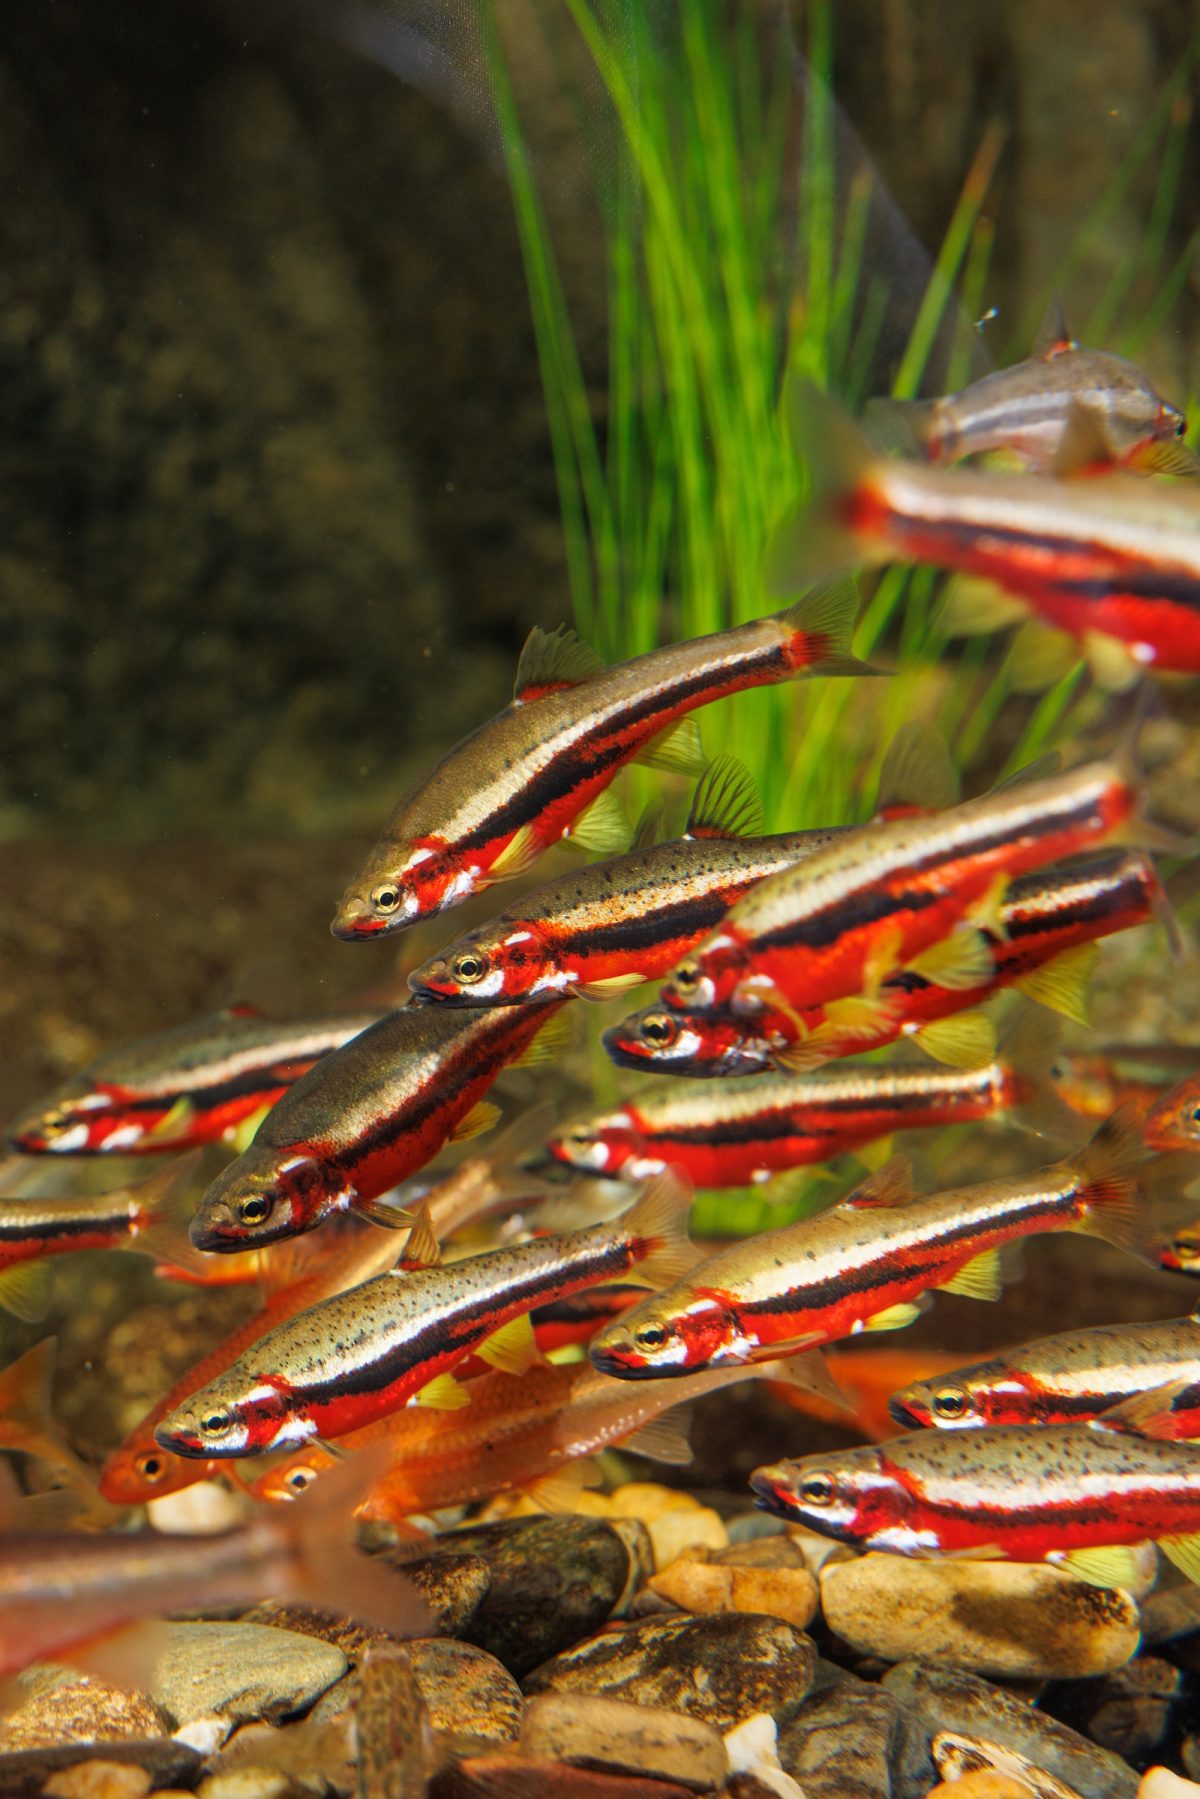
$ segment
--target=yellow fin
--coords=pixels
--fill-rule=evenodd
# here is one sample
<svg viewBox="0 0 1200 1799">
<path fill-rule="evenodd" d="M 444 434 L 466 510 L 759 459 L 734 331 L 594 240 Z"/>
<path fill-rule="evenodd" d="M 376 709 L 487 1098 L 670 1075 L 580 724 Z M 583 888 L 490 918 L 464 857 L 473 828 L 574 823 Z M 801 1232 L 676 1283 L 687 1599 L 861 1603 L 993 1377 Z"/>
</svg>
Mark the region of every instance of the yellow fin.
<svg viewBox="0 0 1200 1799">
<path fill-rule="evenodd" d="M 449 1136 L 449 1141 L 468 1141 L 494 1128 L 502 1116 L 501 1109 L 490 1100 L 480 1100 L 452 1129 Z"/>
<path fill-rule="evenodd" d="M 840 1204 L 858 1209 L 888 1209 L 909 1205 L 915 1198 L 911 1176 L 911 1166 L 907 1157 L 896 1154 L 855 1188 Z"/>
<path fill-rule="evenodd" d="M 1095 971 L 1099 950 L 1096 943 L 1085 943 L 1063 952 L 1041 966 L 1032 970 L 1014 983 L 1017 989 L 1031 999 L 1081 1025 L 1089 1025 L 1088 990 Z"/>
<path fill-rule="evenodd" d="M 521 1054 L 508 1066 L 518 1068 L 528 1068 L 541 1066 L 560 1060 L 563 1053 L 571 1044 L 572 1033 L 569 1014 L 556 1008 Z"/>
<path fill-rule="evenodd" d="M 492 878 L 513 877 L 523 872 L 533 865 L 543 852 L 531 825 L 525 823 L 516 833 L 492 864 L 489 873 Z"/>
<path fill-rule="evenodd" d="M 644 977 L 639 974 L 626 974 L 608 977 L 575 985 L 573 990 L 576 995 L 584 999 L 600 1002 L 617 997 L 634 987 L 644 984 Z"/>
<path fill-rule="evenodd" d="M 1177 439 L 1158 441 L 1141 446 L 1129 460 L 1130 465 L 1142 470 L 1186 477 L 1200 476 L 1200 458 L 1195 451 Z"/>
<path fill-rule="evenodd" d="M 415 1395 L 415 1403 L 420 1406 L 449 1411 L 460 1409 L 470 1403 L 470 1396 L 466 1386 L 449 1373 L 444 1373 L 435 1377 Z"/>
<path fill-rule="evenodd" d="M 761 796 L 751 773 L 738 758 L 723 754 L 709 763 L 696 787 L 684 834 L 690 838 L 747 838 L 760 835 L 765 825 Z"/>
<path fill-rule="evenodd" d="M 669 1170 L 648 1181 L 637 1201 L 623 1214 L 620 1223 L 628 1241 L 638 1245 L 642 1255 L 636 1265 L 621 1277 L 626 1282 L 654 1287 L 667 1286 L 690 1272 L 700 1258 L 700 1253 L 687 1235 L 687 1221 L 693 1190 Z"/>
<path fill-rule="evenodd" d="M 634 761 L 644 766 L 695 776 L 704 773 L 706 762 L 698 721 L 691 717 L 685 717 L 650 740 L 634 757 Z"/>
<path fill-rule="evenodd" d="M 1138 1584 L 1139 1570 L 1136 1546 L 1121 1546 L 1113 1545 L 1067 1551 L 1062 1557 L 1059 1565 L 1089 1584 L 1109 1588 L 1116 1587 L 1135 1588 Z"/>
<path fill-rule="evenodd" d="M 1142 678 L 1143 668 L 1132 656 L 1127 645 L 1120 640 L 1099 632 L 1089 631 L 1084 634 L 1082 641 L 1083 652 L 1096 685 L 1109 694 L 1126 692 Z"/>
<path fill-rule="evenodd" d="M 939 629 L 947 636 L 969 636 L 987 634 L 1004 629 L 1028 617 L 1028 607 L 1003 591 L 990 581 L 967 575 L 954 575 L 946 585 L 945 602 L 938 620 Z"/>
<path fill-rule="evenodd" d="M 602 658 L 569 627 L 561 626 L 551 633 L 535 625 L 528 635 L 519 657 L 514 686 L 514 698 L 517 703 L 529 703 L 526 695 L 538 696 L 540 690 L 554 689 L 581 684 L 602 670 L 605 666 Z"/>
<path fill-rule="evenodd" d="M 991 946 L 979 930 L 955 930 L 920 954 L 907 965 L 908 969 L 932 984 L 950 991 L 968 991 L 985 985 L 993 976 L 995 967 Z"/>
<path fill-rule="evenodd" d="M 903 936 L 899 926 L 891 926 L 883 932 L 866 959 L 863 972 L 863 985 L 866 996 L 872 998 L 877 996 L 884 982 L 899 967 L 899 954 Z"/>
<path fill-rule="evenodd" d="M 651 1419 L 620 1440 L 620 1447 L 666 1465 L 685 1466 L 691 1463 L 693 1455 L 688 1436 L 690 1416 L 686 1408 L 680 1407 L 670 1413 Z"/>
<path fill-rule="evenodd" d="M 995 1057 L 996 1035 L 994 1023 L 986 1014 L 978 1011 L 966 1011 L 921 1026 L 914 1034 L 916 1043 L 932 1058 L 949 1066 L 966 1069 L 985 1066 Z"/>
<path fill-rule="evenodd" d="M 529 1498 L 544 1511 L 552 1513 L 568 1513 L 574 1511 L 579 1495 L 585 1488 L 599 1486 L 602 1476 L 598 1463 L 591 1456 L 566 1464 L 554 1472 L 536 1478 L 525 1486 L 524 1491 Z"/>
<path fill-rule="evenodd" d="M 271 1105 L 264 1105 L 240 1121 L 228 1135 L 227 1139 L 238 1154 L 243 1153 L 253 1141 L 260 1127 L 272 1108 Z"/>
<path fill-rule="evenodd" d="M 156 1141 L 169 1140 L 181 1134 L 195 1119 L 195 1107 L 187 1097 L 181 1096 L 146 1134 L 147 1138 Z"/>
<path fill-rule="evenodd" d="M 14 1265 L 0 1273 L 0 1306 L 22 1321 L 28 1323 L 41 1322 L 49 1308 L 51 1279 L 50 1270 L 45 1260 L 32 1260 Z"/>
<path fill-rule="evenodd" d="M 960 796 L 959 777 L 944 739 L 928 727 L 913 719 L 900 727 L 892 739 L 881 763 L 875 813 L 880 816 L 902 807 L 940 811 L 954 805 Z"/>
<path fill-rule="evenodd" d="M 1047 627 L 1037 619 L 1027 619 L 1014 636 L 1006 665 L 1006 674 L 1014 691 L 1023 694 L 1040 693 L 1054 685 L 1070 672 L 1080 659 L 1080 648 L 1076 639 L 1068 633 Z"/>
<path fill-rule="evenodd" d="M 406 1208 L 388 1203 L 383 1196 L 370 1199 L 357 1196 L 351 1201 L 351 1210 L 375 1224 L 390 1229 L 408 1229 L 414 1221 L 414 1213 Z"/>
<path fill-rule="evenodd" d="M 537 1347 L 530 1314 L 522 1314 L 502 1326 L 488 1337 L 478 1346 L 477 1353 L 485 1362 L 501 1371 L 514 1375 L 522 1375 L 528 1372 L 529 1368 L 542 1359 Z"/>
<path fill-rule="evenodd" d="M 884 1309 L 867 1319 L 862 1326 L 863 1330 L 870 1332 L 888 1331 L 907 1327 L 923 1314 L 924 1307 L 915 1302 L 903 1302 Z"/>
<path fill-rule="evenodd" d="M 942 1291 L 985 1301 L 994 1301 L 1000 1297 L 1003 1285 L 999 1250 L 994 1248 L 982 1252 L 959 1269 L 950 1279 L 940 1283 Z"/>
<path fill-rule="evenodd" d="M 563 835 L 579 848 L 601 855 L 616 855 L 628 849 L 631 839 L 629 822 L 617 797 L 611 788 L 605 788 Z"/>
<path fill-rule="evenodd" d="M 1200 1535 L 1181 1535 L 1158 1538 L 1158 1546 L 1165 1556 L 1192 1581 L 1200 1585 Z"/>
<path fill-rule="evenodd" d="M 1009 934 L 1004 912 L 1010 885 L 1010 877 L 1000 873 L 981 897 L 968 911 L 969 920 L 996 937 L 1007 940 Z"/>
<path fill-rule="evenodd" d="M 427 1205 L 423 1203 L 414 1213 L 412 1228 L 401 1252 L 401 1261 L 404 1266 L 413 1270 L 441 1265 L 442 1259 L 441 1248 L 431 1223 Z"/>
</svg>

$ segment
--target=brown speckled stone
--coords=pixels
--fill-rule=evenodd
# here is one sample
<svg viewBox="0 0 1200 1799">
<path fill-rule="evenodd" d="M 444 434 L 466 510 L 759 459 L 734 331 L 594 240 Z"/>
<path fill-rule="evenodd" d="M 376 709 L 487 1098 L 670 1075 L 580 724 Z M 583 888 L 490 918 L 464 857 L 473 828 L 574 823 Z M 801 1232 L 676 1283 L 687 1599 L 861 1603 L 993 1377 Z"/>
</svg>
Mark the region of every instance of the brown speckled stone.
<svg viewBox="0 0 1200 1799">
<path fill-rule="evenodd" d="M 65 1743 L 114 1742 L 165 1737 L 174 1729 L 169 1717 L 147 1693 L 130 1692 L 93 1677 L 62 1669 L 48 1669 L 33 1676 L 31 1696 L 0 1720 L 0 1753 L 56 1747 Z"/>
<path fill-rule="evenodd" d="M 714 1724 L 723 1734 L 754 1713 L 767 1712 L 781 1725 L 795 1713 L 812 1686 L 817 1657 L 810 1638 L 784 1621 L 746 1614 L 729 1613 L 710 1617 L 652 1617 L 612 1627 L 534 1669 L 524 1683 L 526 1692 L 587 1692 L 680 1711 Z"/>
</svg>

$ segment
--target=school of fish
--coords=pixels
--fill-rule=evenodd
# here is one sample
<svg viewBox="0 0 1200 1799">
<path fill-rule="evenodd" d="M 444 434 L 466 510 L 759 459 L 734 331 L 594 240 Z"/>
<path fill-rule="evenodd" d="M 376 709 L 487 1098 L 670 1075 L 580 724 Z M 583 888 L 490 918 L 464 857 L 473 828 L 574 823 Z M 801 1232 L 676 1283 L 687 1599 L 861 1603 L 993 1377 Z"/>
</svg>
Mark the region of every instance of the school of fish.
<svg viewBox="0 0 1200 1799">
<path fill-rule="evenodd" d="M 0 1674 L 178 1609 L 291 1596 L 405 1633 L 429 1622 L 421 1595 L 395 1572 L 383 1577 L 352 1547 L 352 1514 L 420 1533 L 434 1515 L 514 1489 L 567 1509 L 608 1445 L 678 1464 L 689 1454 L 677 1406 L 739 1381 L 771 1382 L 790 1403 L 778 1459 L 751 1476 L 758 1504 L 851 1546 L 905 1555 L 978 1554 L 1067 1566 L 1104 1585 L 1128 1579 L 1133 1547 L 1149 1541 L 1200 1581 L 1200 1314 L 1066 1332 L 980 1359 L 853 1346 L 855 1336 L 903 1330 L 946 1293 L 1001 1301 L 1012 1245 L 1045 1232 L 1094 1237 L 1149 1264 L 1200 1276 L 1200 1198 L 1188 1191 L 1200 1142 L 1200 1068 L 1136 1078 L 1137 1051 L 1064 1056 L 1048 1012 L 1082 1025 L 1103 940 L 1145 925 L 1180 936 L 1156 860 L 1194 847 L 1145 816 L 1133 713 L 1065 768 L 1052 761 L 965 800 L 946 745 L 919 724 L 902 725 L 886 750 L 873 817 L 768 834 L 752 776 L 730 756 L 705 757 L 695 713 L 749 687 L 886 675 L 854 657 L 858 566 L 911 561 L 987 583 L 993 621 L 1026 610 L 1077 640 L 1095 669 L 1200 674 L 1200 501 L 1183 417 L 1131 363 L 1080 346 L 1053 320 L 1029 360 L 934 402 L 872 404 L 862 427 L 810 385 L 785 396 L 812 480 L 805 506 L 775 534 L 761 618 L 607 668 L 571 630 L 533 631 L 519 659 L 513 702 L 456 746 L 400 802 L 337 905 L 332 934 L 350 944 L 401 932 L 525 875 L 561 842 L 600 858 L 527 881 L 491 914 L 415 962 L 394 1002 L 281 1021 L 240 1006 L 108 1053 L 10 1125 L 0 1185 L 0 1303 L 28 1321 L 45 1315 L 54 1257 L 116 1247 L 151 1256 L 164 1280 L 257 1285 L 259 1309 L 163 1393 L 93 1478 L 51 1418 L 52 1346 L 39 1343 L 0 1375 L 0 1446 L 55 1465 L 59 1481 L 95 1505 L 140 1508 L 206 1479 L 235 1483 L 254 1503 L 247 1524 L 201 1543 L 152 1530 L 38 1532 L 13 1481 L 0 1494 Z M 695 1190 L 747 1188 L 786 1202 L 812 1168 L 833 1163 L 844 1197 L 793 1221 L 718 1245 L 693 1242 L 687 1222 Z M 900 1131 L 915 1153 L 953 1126 L 959 1143 L 1000 1141 L 1016 1125 L 1049 1138 L 1033 1171 L 942 1185 L 889 1148 Z M 633 762 L 695 781 L 681 833 L 629 828 L 613 782 Z M 610 1062 L 644 1077 L 601 1108 L 578 1101 L 581 1019 L 655 981 L 630 1015 L 603 1017 Z M 97 1191 L 69 1178 L 73 1160 L 163 1158 L 138 1179 Z M 864 1446 L 804 1455 L 804 1414 L 841 1418 Z M 200 1151 L 228 1159 L 201 1183 Z M 520 1109 L 531 1084 L 552 1103 Z"/>
</svg>

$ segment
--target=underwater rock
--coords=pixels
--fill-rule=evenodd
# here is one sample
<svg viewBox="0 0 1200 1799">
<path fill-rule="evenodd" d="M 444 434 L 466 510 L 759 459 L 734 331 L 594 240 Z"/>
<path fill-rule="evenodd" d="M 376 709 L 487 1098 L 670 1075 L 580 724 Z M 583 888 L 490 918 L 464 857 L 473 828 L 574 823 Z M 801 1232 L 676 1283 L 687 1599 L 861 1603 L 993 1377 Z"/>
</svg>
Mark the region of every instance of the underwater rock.
<svg viewBox="0 0 1200 1799">
<path fill-rule="evenodd" d="M 920 1799 L 936 1783 L 930 1747 L 934 1736 L 946 1729 L 979 1736 L 1020 1753 L 1090 1799 L 1135 1799 L 1138 1775 L 1121 1759 L 1022 1700 L 972 1674 L 911 1659 L 886 1672 L 881 1685 L 896 1698 L 900 1708 L 900 1734 L 893 1799 Z"/>
<path fill-rule="evenodd" d="M 617 1699 L 572 1693 L 568 1696 L 546 1694 L 529 1702 L 521 1728 L 520 1747 L 527 1755 L 626 1773 L 642 1773 L 702 1791 L 720 1785 L 728 1769 L 727 1754 L 719 1733 L 710 1725 L 674 1711 L 633 1704 Z"/>
<path fill-rule="evenodd" d="M 779 1735 L 779 1758 L 784 1769 L 798 1780 L 807 1799 L 889 1799 L 894 1741 L 898 1730 L 898 1706 L 894 1697 L 880 1688 L 848 1680 L 811 1693 Z"/>
<path fill-rule="evenodd" d="M 685 1554 L 649 1582 L 649 1589 L 690 1613 L 746 1612 L 777 1617 L 804 1630 L 816 1614 L 818 1601 L 816 1581 L 803 1567 L 749 1567 L 691 1560 Z"/>
<path fill-rule="evenodd" d="M 964 1776 L 951 1783 L 941 1784 L 929 1792 L 928 1799 L 1030 1799 L 1031 1790 L 1024 1782 L 1006 1774 L 992 1770 L 982 1770 Z"/>
<path fill-rule="evenodd" d="M 91 1759 L 54 1773 L 46 1780 L 43 1790 L 49 1799 L 144 1799 L 152 1784 L 152 1776 L 147 1768 L 130 1763 L 121 1763 L 100 1759 Z"/>
<path fill-rule="evenodd" d="M 1200 1632 L 1200 1589 L 1190 1583 L 1183 1582 L 1173 1586 L 1160 1586 L 1141 1601 L 1140 1608 L 1144 1645 L 1151 1646 L 1184 1638 Z"/>
<path fill-rule="evenodd" d="M 341 1650 L 314 1637 L 240 1621 L 231 1623 L 188 1622 L 169 1625 L 167 1646 L 156 1668 L 152 1689 L 155 1701 L 181 1725 L 198 1718 L 218 1715 L 234 1722 L 262 1719 L 277 1720 L 308 1708 L 347 1671 L 347 1659 Z"/>
<path fill-rule="evenodd" d="M 1197 1799 L 1200 1794 L 1200 1785 L 1176 1775 L 1164 1767 L 1155 1767 L 1148 1770 L 1137 1788 L 1137 1799 Z"/>
<path fill-rule="evenodd" d="M 263 1767 L 248 1767 L 234 1772 L 214 1774 L 205 1779 L 198 1788 L 199 1799 L 287 1799 L 300 1791 L 285 1771 Z"/>
<path fill-rule="evenodd" d="M 1123 1665 L 1136 1653 L 1140 1639 L 1138 1613 L 1132 1598 L 1121 1590 L 1097 1588 L 1051 1568 L 1023 1563 L 920 1561 L 884 1554 L 871 1554 L 854 1561 L 829 1565 L 821 1571 L 821 1605 L 829 1628 L 856 1649 L 894 1662 L 915 1655 L 993 1676 L 1042 1678 L 1077 1677 L 1104 1673 Z"/>
<path fill-rule="evenodd" d="M 1037 1799 L 1083 1799 L 1077 1791 L 1015 1751 L 967 1733 L 941 1732 L 934 1738 L 932 1748 L 933 1758 L 946 1786 L 981 1772 L 1003 1775 L 1023 1784 Z"/>
<path fill-rule="evenodd" d="M 638 1520 L 646 1527 L 653 1549 L 655 1568 L 662 1571 L 687 1550 L 701 1547 L 719 1551 L 728 1545 L 728 1533 L 717 1512 L 699 1503 L 691 1494 L 653 1482 L 631 1482 L 617 1488 L 608 1498 L 614 1516 Z"/>
<path fill-rule="evenodd" d="M 650 1573 L 649 1548 L 641 1531 L 633 1536 L 592 1518 L 543 1516 L 506 1520 L 445 1533 L 429 1555 L 410 1560 L 401 1554 L 385 1557 L 418 1582 L 431 1578 L 423 1571 L 441 1557 L 475 1556 L 487 1564 L 489 1588 L 461 1632 L 465 1639 L 496 1656 L 517 1678 L 594 1631 L 624 1605 Z M 641 1555 L 629 1546 L 643 1544 Z"/>
<path fill-rule="evenodd" d="M 584 1769 L 562 1761 L 535 1759 L 523 1756 L 488 1755 L 467 1758 L 439 1772 L 429 1786 L 429 1799 L 692 1799 L 691 1789 L 669 1780 Z"/>
<path fill-rule="evenodd" d="M 203 1761 L 196 1751 L 167 1737 L 149 1739 L 123 1741 L 109 1749 L 88 1741 L 62 1743 L 57 1746 L 0 1753 L 0 1794 L 5 1799 L 25 1799 L 29 1795 L 52 1791 L 50 1784 L 83 1766 L 90 1768 L 102 1762 L 117 1771 L 133 1768 L 147 1772 L 154 1788 L 183 1788 L 192 1786 Z"/>
<path fill-rule="evenodd" d="M 1144 1767 L 1167 1751 L 1168 1741 L 1174 1734 L 1176 1715 L 1187 1702 L 1184 1674 L 1170 1663 L 1158 1657 L 1143 1654 L 1119 1670 L 1092 1681 L 1069 1682 L 1053 1686 L 1041 1695 L 1040 1704 L 1049 1712 L 1138 1767 Z"/>
<path fill-rule="evenodd" d="M 420 1699 L 427 1708 L 433 1730 L 474 1736 L 487 1742 L 508 1742 L 519 1734 L 524 1704 L 522 1693 L 514 1678 L 494 1656 L 471 1644 L 440 1638 L 412 1639 L 406 1644 Z"/>
<path fill-rule="evenodd" d="M 414 1565 L 409 1571 L 413 1584 L 418 1587 L 434 1615 L 439 1634 L 454 1636 L 461 1634 L 474 1616 L 491 1585 L 491 1570 L 487 1561 L 481 1556 L 449 1554 L 433 1557 Z"/>
<path fill-rule="evenodd" d="M 0 1720 L 0 1756 L 27 1750 L 53 1749 L 65 1743 L 143 1742 L 170 1736 L 172 1720 L 148 1693 L 132 1691 L 58 1665 L 42 1665 L 28 1671 L 19 1684 L 29 1695 Z"/>
<path fill-rule="evenodd" d="M 816 1661 L 816 1649 L 809 1638 L 781 1620 L 730 1612 L 710 1617 L 652 1617 L 612 1628 L 541 1665 L 524 1682 L 526 1693 L 563 1692 L 599 1694 L 678 1711 L 703 1719 L 724 1733 L 755 1713 L 767 1712 L 780 1724 L 790 1720 L 811 1688 Z"/>
</svg>

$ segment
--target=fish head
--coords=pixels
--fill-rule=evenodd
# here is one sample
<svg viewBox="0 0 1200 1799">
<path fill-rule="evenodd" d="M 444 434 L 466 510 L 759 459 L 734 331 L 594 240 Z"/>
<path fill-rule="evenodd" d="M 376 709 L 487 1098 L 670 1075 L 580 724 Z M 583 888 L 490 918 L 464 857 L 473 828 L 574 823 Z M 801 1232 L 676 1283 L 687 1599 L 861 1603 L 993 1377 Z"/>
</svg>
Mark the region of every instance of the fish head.
<svg viewBox="0 0 1200 1799">
<path fill-rule="evenodd" d="M 188 1230 L 194 1247 L 208 1252 L 231 1253 L 258 1247 L 312 1230 L 326 1215 L 349 1204 L 350 1190 L 315 1159 L 303 1153 L 288 1153 L 254 1145 L 225 1169 L 207 1189 Z"/>
<path fill-rule="evenodd" d="M 101 1088 L 80 1087 L 63 1091 L 29 1110 L 8 1129 L 7 1138 L 12 1148 L 24 1154 L 67 1154 L 128 1153 L 140 1145 L 154 1121 L 153 1114 L 143 1121 L 117 1105 L 114 1095 Z"/>
<path fill-rule="evenodd" d="M 611 1059 L 619 1065 L 640 1068 L 646 1064 L 693 1073 L 711 1072 L 704 1052 L 704 1020 L 666 1007 L 654 1006 L 632 1015 L 603 1033 L 604 1046 Z"/>
<path fill-rule="evenodd" d="M 739 943 L 729 932 L 722 930 L 711 937 L 691 955 L 683 959 L 672 972 L 659 995 L 664 1004 L 683 1012 L 708 1012 L 726 1006 L 743 972 L 744 958 Z"/>
<path fill-rule="evenodd" d="M 1152 1253 L 1163 1268 L 1193 1276 L 1200 1276 L 1200 1223 L 1193 1222 L 1174 1230 L 1169 1237 L 1155 1240 L 1152 1245 Z"/>
<path fill-rule="evenodd" d="M 148 1432 L 140 1431 L 135 1440 L 121 1446 L 111 1454 L 100 1475 L 98 1489 L 103 1498 L 115 1505 L 134 1506 L 183 1490 L 203 1478 L 203 1470 L 198 1468 L 193 1460 L 185 1460 L 159 1445 Z"/>
<path fill-rule="evenodd" d="M 409 976 L 409 985 L 418 997 L 465 1005 L 495 1006 L 548 995 L 562 988 L 549 947 L 534 923 L 521 923 L 497 932 L 485 927 L 466 936 L 425 962 Z"/>
<path fill-rule="evenodd" d="M 570 1127 L 546 1140 L 546 1151 L 554 1160 L 586 1173 L 603 1177 L 640 1180 L 662 1171 L 663 1159 L 651 1157 L 649 1162 L 641 1152 L 641 1139 L 628 1108 L 620 1108 L 610 1113 Z"/>
<path fill-rule="evenodd" d="M 397 846 L 387 843 L 366 862 L 340 900 L 331 925 L 332 934 L 338 939 L 351 942 L 392 934 L 461 902 L 485 883 L 479 871 L 439 839 L 428 838 Z"/>
<path fill-rule="evenodd" d="M 288 1503 L 300 1498 L 316 1483 L 325 1469 L 333 1465 L 333 1457 L 318 1448 L 311 1448 L 268 1469 L 253 1485 L 251 1490 L 254 1497 L 272 1503 Z"/>
<path fill-rule="evenodd" d="M 294 1415 L 286 1385 L 270 1377 L 260 1377 L 231 1369 L 228 1374 L 186 1399 L 155 1426 L 155 1438 L 162 1448 L 184 1457 L 208 1459 L 231 1458 L 263 1454 L 302 1440 L 313 1432 Z"/>
<path fill-rule="evenodd" d="M 760 1508 L 803 1524 L 824 1535 L 855 1545 L 867 1544 L 887 1529 L 896 1527 L 911 1508 L 911 1500 L 877 1448 L 869 1447 L 787 1460 L 759 1468 L 749 1478 Z"/>
<path fill-rule="evenodd" d="M 1200 1148 L 1200 1080 L 1190 1077 L 1163 1095 L 1150 1109 L 1144 1122 L 1144 1138 L 1148 1148 L 1161 1151 Z"/>
<path fill-rule="evenodd" d="M 1153 435 L 1156 441 L 1182 440 L 1186 437 L 1188 426 L 1186 417 L 1179 408 L 1164 400 L 1160 400 L 1153 430 Z"/>
<path fill-rule="evenodd" d="M 651 1379 L 743 1363 L 748 1359 L 738 1320 L 730 1307 L 717 1292 L 695 1292 L 681 1304 L 678 1288 L 643 1300 L 597 1333 L 588 1346 L 593 1365 L 603 1373 L 625 1379 Z"/>
<path fill-rule="evenodd" d="M 912 1382 L 891 1396 L 888 1402 L 888 1410 L 895 1421 L 905 1428 L 936 1427 L 947 1429 L 972 1428 L 995 1422 L 1016 1422 L 990 1417 L 988 1406 L 989 1385 L 986 1380 L 968 1374 Z"/>
</svg>

